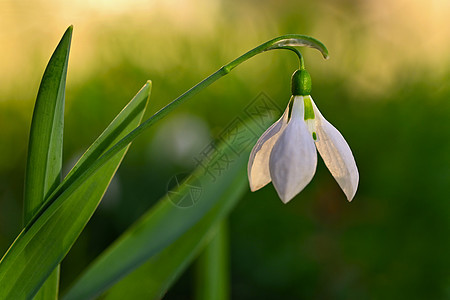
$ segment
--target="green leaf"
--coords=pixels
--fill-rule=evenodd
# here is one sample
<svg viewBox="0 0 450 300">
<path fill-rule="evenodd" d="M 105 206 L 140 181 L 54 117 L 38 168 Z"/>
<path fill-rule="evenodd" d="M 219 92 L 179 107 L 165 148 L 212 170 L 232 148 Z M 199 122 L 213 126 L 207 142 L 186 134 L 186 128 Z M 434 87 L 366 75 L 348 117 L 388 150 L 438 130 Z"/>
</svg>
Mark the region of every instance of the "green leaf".
<svg viewBox="0 0 450 300">
<path fill-rule="evenodd" d="M 59 184 L 61 180 L 63 140 L 64 116 L 65 88 L 70 47 L 73 28 L 70 26 L 66 31 L 54 52 L 47 66 L 42 79 L 35 104 L 30 133 L 28 155 L 24 188 L 24 219 L 25 225 L 31 218 L 44 201 L 47 195 L 51 193 Z M 59 280 L 59 265 L 43 286 L 36 299 L 57 299 Z"/>
<path fill-rule="evenodd" d="M 89 299 L 99 295 L 112 285 L 150 259 L 147 266 L 142 268 L 147 271 L 137 271 L 138 275 L 147 272 L 150 277 L 145 284 L 146 293 L 145 299 L 158 298 L 168 288 L 170 284 L 201 248 L 205 241 L 202 237 L 229 212 L 248 186 L 246 175 L 246 167 L 248 160 L 248 156 L 262 129 L 257 127 L 255 122 L 251 122 L 229 127 L 227 132 L 222 135 L 225 141 L 212 156 L 207 158 L 205 162 L 177 189 L 162 199 L 98 258 L 94 262 L 68 292 L 65 296 L 64 300 L 79 299 Z M 133 274 L 123 285 L 125 291 L 134 290 L 127 285 L 137 284 L 135 279 L 141 277 Z M 124 295 L 120 287 L 114 290 L 109 297 L 116 299 L 121 298 L 115 294 Z M 180 207 L 180 204 L 193 203 L 191 207 Z"/>
<path fill-rule="evenodd" d="M 42 79 L 36 101 L 31 125 L 29 141 L 28 156 L 26 171 L 24 201 L 24 215 L 25 223 L 27 223 L 42 204 L 46 197 L 61 181 L 64 114 L 65 85 L 72 32 L 72 26 L 67 29 L 61 40 L 53 54 L 47 66 Z"/>
<path fill-rule="evenodd" d="M 132 299 L 161 299 L 169 288 L 202 250 L 207 246 L 214 242 L 217 236 L 221 220 L 230 212 L 247 190 L 248 186 L 246 182 L 246 173 L 244 171 L 235 178 L 235 184 L 224 194 L 218 204 L 198 223 L 182 236 L 160 253 L 151 258 L 138 268 L 116 284 L 103 295 L 102 299 L 111 300 L 119 300 L 127 298 Z"/>
<path fill-rule="evenodd" d="M 83 169 L 89 168 L 91 163 L 104 153 L 120 139 L 139 125 L 146 108 L 151 88 L 149 81 L 114 120 L 83 156 L 68 176 L 72 183 L 67 186 L 59 195 L 54 202 L 47 207 L 30 223 L 26 226 L 0 262 L 0 299 L 22 299 L 34 296 L 42 284 L 67 253 L 94 212 L 125 154 L 128 147 L 122 150 L 93 173 L 93 175 L 81 181 L 75 179 L 81 176 Z"/>
<path fill-rule="evenodd" d="M 229 272 L 228 229 L 226 220 L 224 220 L 217 225 L 217 231 L 215 235 L 202 252 L 198 258 L 195 265 L 196 269 L 196 279 L 195 300 L 207 300 L 211 299 L 222 300 L 230 299 Z"/>
</svg>

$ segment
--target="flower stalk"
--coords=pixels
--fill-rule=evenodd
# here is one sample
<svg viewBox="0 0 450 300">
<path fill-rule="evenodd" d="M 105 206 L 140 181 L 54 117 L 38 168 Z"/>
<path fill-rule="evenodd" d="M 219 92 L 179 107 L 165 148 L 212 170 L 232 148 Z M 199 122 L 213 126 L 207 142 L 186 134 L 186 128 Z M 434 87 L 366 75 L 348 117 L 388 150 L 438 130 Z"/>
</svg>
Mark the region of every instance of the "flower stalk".
<svg viewBox="0 0 450 300">
<path fill-rule="evenodd" d="M 192 97 L 197 94 L 241 64 L 256 55 L 267 51 L 279 49 L 287 49 L 292 51 L 293 47 L 308 47 L 316 49 L 320 51 L 326 60 L 328 57 L 328 50 L 320 41 L 308 36 L 296 34 L 290 34 L 277 37 L 258 46 L 225 65 L 178 97 L 146 120 L 139 126 L 119 141 L 93 163 L 92 166 L 72 181 L 65 179 L 46 200 L 39 210 L 28 223 L 25 228 L 26 231 L 47 208 L 55 202 L 55 199 L 63 193 L 70 192 L 70 186 L 76 181 L 83 181 L 91 176 L 104 164 L 120 151 L 126 147 L 137 137 L 180 105 Z M 148 81 L 141 90 L 151 87 L 151 81 Z M 303 60 L 300 53 L 300 66 L 304 65 Z"/>
</svg>

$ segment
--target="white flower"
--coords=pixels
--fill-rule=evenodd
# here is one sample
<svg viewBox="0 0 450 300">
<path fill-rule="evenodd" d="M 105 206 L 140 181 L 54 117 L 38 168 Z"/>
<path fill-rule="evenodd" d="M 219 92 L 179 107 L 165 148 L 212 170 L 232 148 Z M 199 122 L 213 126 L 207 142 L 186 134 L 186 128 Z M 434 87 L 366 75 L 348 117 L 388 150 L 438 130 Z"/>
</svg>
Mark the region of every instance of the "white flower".
<svg viewBox="0 0 450 300">
<path fill-rule="evenodd" d="M 316 147 L 325 164 L 347 197 L 350 202 L 353 198 L 357 189 L 359 178 L 357 167 L 351 151 L 347 143 L 339 131 L 324 118 L 316 106 L 310 95 L 305 96 L 292 96 L 291 101 L 293 101 L 292 110 L 289 118 L 289 104 L 281 118 L 268 129 L 264 133 L 259 139 L 251 152 L 248 165 L 248 174 L 251 191 L 256 191 L 272 181 L 277 192 L 282 201 L 286 203 L 299 193 L 311 180 L 315 173 L 317 161 Z"/>
</svg>

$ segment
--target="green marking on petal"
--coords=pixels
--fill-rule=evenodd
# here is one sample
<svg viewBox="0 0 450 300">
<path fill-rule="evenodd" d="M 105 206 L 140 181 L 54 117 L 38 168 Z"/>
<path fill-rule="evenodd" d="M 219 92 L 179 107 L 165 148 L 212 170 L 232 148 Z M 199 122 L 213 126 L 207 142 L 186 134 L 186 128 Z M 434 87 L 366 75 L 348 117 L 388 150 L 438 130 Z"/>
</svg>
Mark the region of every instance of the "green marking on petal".
<svg viewBox="0 0 450 300">
<path fill-rule="evenodd" d="M 308 95 L 303 97 L 304 107 L 304 120 L 308 129 L 308 130 L 311 134 L 314 141 L 318 140 L 317 139 L 316 127 L 315 114 L 313 108 L 311 96 Z"/>
<path fill-rule="evenodd" d="M 315 118 L 315 116 L 310 96 L 305 96 L 304 98 L 303 96 L 304 106 L 304 120 L 308 120 L 309 119 L 314 120 Z"/>
</svg>

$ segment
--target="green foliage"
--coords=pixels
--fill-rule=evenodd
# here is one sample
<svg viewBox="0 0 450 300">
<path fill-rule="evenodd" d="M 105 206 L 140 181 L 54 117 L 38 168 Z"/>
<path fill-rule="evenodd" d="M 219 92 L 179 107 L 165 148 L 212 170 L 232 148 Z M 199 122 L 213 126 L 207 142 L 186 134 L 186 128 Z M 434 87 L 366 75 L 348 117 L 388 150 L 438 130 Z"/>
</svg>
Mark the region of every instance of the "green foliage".
<svg viewBox="0 0 450 300">
<path fill-rule="evenodd" d="M 69 27 L 65 33 L 51 58 L 44 73 L 37 97 L 30 131 L 28 161 L 26 171 L 26 176 L 24 190 L 24 216 L 25 224 L 29 221 L 52 191 L 58 186 L 61 179 L 63 141 L 65 86 L 66 82 L 67 68 L 73 27 Z"/>
<path fill-rule="evenodd" d="M 228 214 L 247 187 L 246 176 L 246 166 L 252 143 L 255 142 L 255 132 L 261 131 L 256 122 L 250 121 L 233 129 L 240 135 L 231 135 L 221 144 L 204 165 L 200 166 L 180 187 L 159 201 L 157 205 L 151 209 L 94 262 L 68 292 L 63 299 L 87 299 L 97 296 L 133 270 L 144 264 L 141 268 L 132 273 L 106 294 L 106 298 L 118 299 L 125 295 L 130 296 L 143 297 L 147 299 L 159 299 L 209 238 L 204 238 L 211 235 L 211 230 L 215 231 L 215 225 Z M 180 208 L 177 204 L 186 200 L 186 197 L 194 197 L 197 193 L 201 193 L 194 205 L 186 208 Z M 235 153 L 239 148 L 239 155 Z M 222 167 L 226 171 L 219 171 Z M 244 140 L 245 147 L 241 146 Z"/>
<path fill-rule="evenodd" d="M 226 221 L 224 221 L 218 224 L 217 229 L 213 238 L 205 248 L 196 262 L 196 277 L 195 300 L 206 300 L 210 299 L 225 300 L 230 298 L 229 250 L 228 225 Z"/>
<path fill-rule="evenodd" d="M 27 223 L 40 207 L 46 198 L 59 184 L 61 180 L 63 143 L 65 88 L 70 47 L 73 28 L 70 26 L 66 31 L 51 58 L 44 73 L 39 90 L 36 101 L 30 133 L 28 156 L 24 189 L 24 223 Z M 54 271 L 35 298 L 36 299 L 53 299 L 57 298 L 59 282 L 59 266 Z"/>
<path fill-rule="evenodd" d="M 66 178 L 54 201 L 47 199 L 46 204 L 29 222 L 0 262 L 0 299 L 15 299 L 30 298 L 36 294 L 41 286 L 56 266 L 60 263 L 71 247 L 94 212 L 124 156 L 127 149 L 123 149 L 102 166 L 94 171 L 91 176 L 82 181 L 78 180 L 86 170 L 92 167 L 92 163 L 125 135 L 139 125 L 146 108 L 150 91 L 150 85 L 148 82 L 144 87 L 130 102 L 125 108 L 113 121 L 86 152 Z M 67 68 L 68 45 L 65 53 L 61 54 L 59 46 L 51 60 L 49 69 L 44 76 L 43 86 L 60 86 L 53 102 L 53 109 L 59 117 L 58 122 L 43 127 L 42 122 L 33 122 L 32 133 L 46 131 L 45 137 L 56 135 L 59 143 L 52 144 L 55 154 L 61 145 L 62 119 L 60 110 L 64 86 L 61 82 L 65 76 L 53 76 L 51 72 L 60 73 Z M 55 186 L 53 182 L 49 185 L 44 185 L 48 180 L 49 174 L 54 177 L 54 171 L 43 174 L 36 174 L 40 180 L 36 185 L 41 184 L 46 187 Z M 41 120 L 49 116 L 47 110 L 41 110 L 37 103 L 34 120 Z M 60 169 L 60 160 L 49 160 L 50 170 Z M 66 45 L 70 39 L 71 27 L 68 35 L 64 35 L 62 45 Z M 61 61 L 61 55 L 64 59 L 65 63 L 53 69 L 52 63 Z M 37 160 L 36 151 L 30 151 L 30 162 Z M 28 187 L 34 187 L 33 180 L 27 180 Z M 45 155 L 46 148 L 38 147 L 40 153 Z M 27 178 L 31 178 L 35 173 L 28 172 Z M 32 144 L 29 149 L 35 149 Z M 43 99 L 38 95 L 38 100 Z M 51 120 L 54 114 L 50 114 Z"/>
</svg>

